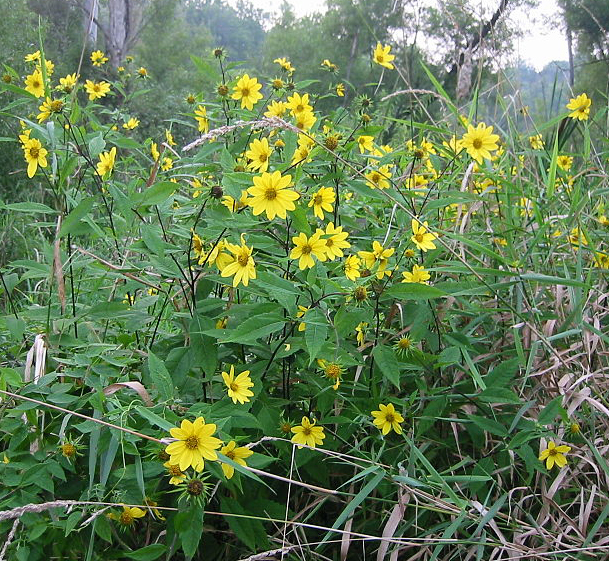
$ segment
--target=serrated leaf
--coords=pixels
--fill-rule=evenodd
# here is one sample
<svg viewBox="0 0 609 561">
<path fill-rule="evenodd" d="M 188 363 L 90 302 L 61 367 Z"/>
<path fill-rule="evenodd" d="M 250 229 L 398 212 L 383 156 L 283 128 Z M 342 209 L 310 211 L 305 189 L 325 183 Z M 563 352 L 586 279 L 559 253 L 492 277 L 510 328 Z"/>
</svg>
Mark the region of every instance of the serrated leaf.
<svg viewBox="0 0 609 561">
<path fill-rule="evenodd" d="M 558 396 L 548 403 L 540 413 L 538 419 L 538 423 L 543 425 L 547 425 L 553 423 L 559 414 L 561 409 L 562 396 Z"/>
<path fill-rule="evenodd" d="M 382 375 L 386 378 L 398 388 L 400 388 L 400 365 L 393 350 L 389 347 L 382 345 L 376 345 L 372 351 L 373 358 Z"/>
<path fill-rule="evenodd" d="M 162 400 L 171 400 L 174 396 L 174 391 L 173 382 L 169 373 L 165 365 L 155 354 L 150 351 L 148 359 L 148 366 L 151 379 L 158 392 Z"/>
<path fill-rule="evenodd" d="M 327 319 L 320 309 L 314 308 L 306 312 L 302 319 L 305 324 L 305 342 L 309 356 L 309 367 L 317 357 L 326 340 L 328 331 L 328 326 Z"/>
<path fill-rule="evenodd" d="M 285 324 L 286 320 L 282 318 L 279 314 L 272 312 L 249 318 L 243 322 L 235 330 L 227 330 L 226 337 L 222 342 L 233 342 L 245 344 L 254 343 L 259 339 L 267 336 L 282 329 Z"/>
</svg>

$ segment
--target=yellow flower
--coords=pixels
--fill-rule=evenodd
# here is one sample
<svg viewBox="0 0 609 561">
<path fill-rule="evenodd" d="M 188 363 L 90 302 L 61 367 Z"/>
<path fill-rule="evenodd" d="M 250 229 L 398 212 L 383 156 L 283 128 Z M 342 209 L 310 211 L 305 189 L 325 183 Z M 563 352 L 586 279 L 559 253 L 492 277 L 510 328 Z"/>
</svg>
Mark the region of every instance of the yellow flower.
<svg viewBox="0 0 609 561">
<path fill-rule="evenodd" d="M 372 189 L 386 189 L 391 186 L 390 179 L 392 175 L 389 170 L 391 166 L 386 165 L 381 167 L 377 170 L 373 170 L 364 174 L 368 181 L 366 185 Z"/>
<path fill-rule="evenodd" d="M 356 327 L 355 329 L 356 333 L 356 339 L 359 346 L 363 345 L 365 341 L 365 336 L 366 328 L 368 327 L 368 323 L 366 322 L 360 322 Z"/>
<path fill-rule="evenodd" d="M 301 96 L 300 94 L 295 93 L 287 98 L 287 106 L 293 116 L 298 117 L 302 113 L 310 113 L 313 111 L 313 107 L 309 103 L 309 94 L 307 93 Z"/>
<path fill-rule="evenodd" d="M 179 464 L 173 464 L 168 461 L 163 464 L 167 469 L 168 473 L 171 477 L 169 481 L 170 485 L 178 485 L 183 482 L 186 478 L 186 474 L 181 470 Z"/>
<path fill-rule="evenodd" d="M 299 259 L 299 269 L 304 270 L 308 268 L 312 268 L 315 264 L 313 256 L 322 261 L 327 260 L 326 251 L 326 246 L 325 242 L 321 237 L 323 231 L 319 230 L 309 237 L 305 233 L 301 233 L 297 236 L 293 237 L 292 240 L 295 245 L 290 254 L 290 259 Z"/>
<path fill-rule="evenodd" d="M 344 263 L 344 269 L 345 275 L 349 280 L 354 281 L 361 276 L 360 269 L 360 261 L 359 257 L 355 255 L 350 255 L 352 256 L 347 257 Z"/>
<path fill-rule="evenodd" d="M 305 445 L 313 448 L 317 445 L 322 445 L 325 435 L 322 427 L 315 426 L 316 420 L 311 423 L 308 417 L 303 417 L 300 426 L 291 427 L 291 431 L 294 435 L 291 440 L 293 442 L 298 445 L 298 448 L 302 448 Z"/>
<path fill-rule="evenodd" d="M 70 459 L 74 458 L 77 454 L 78 453 L 77 448 L 75 445 L 69 442 L 66 442 L 59 447 L 61 451 L 63 456 L 69 459 Z"/>
<path fill-rule="evenodd" d="M 260 176 L 255 176 L 253 179 L 254 186 L 248 188 L 247 193 L 252 196 L 248 201 L 248 205 L 252 207 L 252 211 L 255 216 L 265 212 L 268 219 L 271 220 L 278 216 L 284 219 L 286 218 L 286 212 L 294 210 L 295 206 L 293 202 L 299 198 L 299 194 L 294 191 L 286 188 L 290 185 L 292 177 L 291 175 L 282 176 L 279 171 L 275 171 L 271 174 L 265 172 Z"/>
<path fill-rule="evenodd" d="M 588 243 L 586 237 L 579 227 L 574 227 L 571 231 L 568 237 L 569 241 L 574 248 L 577 248 L 581 244 L 585 246 L 589 244 Z"/>
<path fill-rule="evenodd" d="M 267 110 L 264 114 L 264 116 L 269 117 L 277 117 L 282 118 L 284 115 L 288 107 L 286 102 L 280 101 L 273 101 L 267 106 Z"/>
<path fill-rule="evenodd" d="M 538 134 L 529 137 L 529 141 L 532 149 L 536 150 L 540 150 L 544 148 L 544 144 L 542 134 Z"/>
<path fill-rule="evenodd" d="M 321 187 L 312 197 L 308 205 L 309 208 L 313 207 L 315 216 L 324 221 L 324 211 L 329 212 L 333 212 L 333 203 L 335 202 L 336 196 L 334 190 L 329 187 Z"/>
<path fill-rule="evenodd" d="M 224 245 L 234 256 L 234 260 L 226 265 L 222 263 L 221 272 L 222 277 L 234 276 L 233 281 L 233 287 L 237 287 L 241 282 L 244 286 L 248 286 L 250 279 L 256 279 L 256 274 L 255 263 L 252 257 L 253 247 L 249 247 L 245 244 L 242 236 L 242 246 L 226 242 Z"/>
<path fill-rule="evenodd" d="M 55 66 L 53 62 L 49 60 L 45 60 L 45 68 L 47 76 L 48 77 L 52 75 L 54 71 Z M 36 66 L 36 70 L 40 72 L 42 74 L 41 66 L 39 64 Z"/>
<path fill-rule="evenodd" d="M 239 200 L 237 201 L 232 197 L 228 195 L 223 196 L 222 200 L 222 204 L 226 207 L 232 212 L 236 212 L 241 209 L 248 205 L 248 195 L 246 190 L 242 190 L 241 196 Z"/>
<path fill-rule="evenodd" d="M 391 70 L 394 69 L 394 65 L 390 63 L 395 59 L 395 56 L 390 54 L 391 46 L 387 45 L 383 47 L 379 41 L 376 46 L 373 53 L 373 62 Z"/>
<path fill-rule="evenodd" d="M 585 92 L 575 98 L 571 98 L 569 102 L 566 107 L 570 110 L 569 117 L 579 120 L 587 120 L 589 116 L 591 104 L 591 100 L 587 96 Z"/>
<path fill-rule="evenodd" d="M 247 370 L 242 372 L 235 377 L 233 364 L 231 365 L 229 373 L 223 371 L 221 375 L 226 386 L 228 395 L 236 405 L 237 402 L 243 404 L 250 401 L 249 397 L 252 397 L 254 394 L 249 388 L 254 386 L 249 375 L 251 371 Z"/>
<path fill-rule="evenodd" d="M 375 426 L 381 430 L 383 435 L 388 434 L 392 429 L 398 434 L 402 434 L 402 428 L 400 424 L 404 421 L 404 419 L 401 414 L 396 411 L 393 404 L 389 403 L 388 405 L 379 404 L 379 411 L 372 411 L 371 413 L 374 418 L 373 422 Z"/>
<path fill-rule="evenodd" d="M 161 170 L 163 171 L 167 171 L 173 168 L 173 159 L 169 157 L 164 157 L 162 161 Z"/>
<path fill-rule="evenodd" d="M 326 256 L 328 260 L 333 260 L 344 255 L 342 250 L 351 247 L 350 243 L 346 241 L 349 235 L 347 232 L 343 232 L 342 226 L 335 227 L 333 223 L 331 222 L 327 224 L 325 232 L 318 230 L 323 234 L 321 235 L 330 236 L 325 240 L 326 248 Z"/>
<path fill-rule="evenodd" d="M 113 147 L 110 151 L 102 152 L 99 156 L 100 160 L 97 164 L 96 168 L 99 175 L 103 177 L 107 174 L 110 174 L 113 170 L 115 163 L 116 151 L 116 147 Z"/>
<path fill-rule="evenodd" d="M 357 137 L 357 142 L 359 149 L 360 153 L 364 153 L 365 151 L 369 151 L 369 152 L 373 151 L 374 147 L 373 142 L 375 137 L 366 135 L 362 135 Z"/>
<path fill-rule="evenodd" d="M 165 130 L 165 135 L 167 144 L 170 146 L 174 146 L 177 144 L 176 143 L 171 132 L 169 130 Z"/>
<path fill-rule="evenodd" d="M 336 92 L 337 96 L 342 97 L 346 96 L 345 95 L 345 87 L 343 83 L 338 83 L 336 86 Z"/>
<path fill-rule="evenodd" d="M 481 165 L 484 158 L 491 159 L 491 151 L 496 151 L 499 147 L 497 143 L 499 139 L 498 135 L 493 133 L 493 126 L 488 127 L 482 121 L 475 129 L 472 125 L 468 125 L 468 129 L 461 139 L 461 146 L 466 149 L 469 155 Z"/>
<path fill-rule="evenodd" d="M 74 74 L 69 74 L 64 77 L 59 79 L 60 85 L 55 89 L 61 90 L 69 94 L 75 87 L 77 82 L 78 77 L 75 72 Z"/>
<path fill-rule="evenodd" d="M 10 463 L 10 460 L 6 453 L 4 453 L 2 463 L 6 464 Z"/>
<path fill-rule="evenodd" d="M 39 62 L 41 57 L 40 49 L 34 52 L 35 53 L 27 54 L 24 58 L 25 62 Z"/>
<path fill-rule="evenodd" d="M 247 168 L 252 170 L 262 172 L 267 172 L 269 165 L 269 161 L 272 150 L 269 145 L 267 137 L 266 137 L 261 140 L 257 139 L 253 140 L 245 154 L 249 161 Z"/>
<path fill-rule="evenodd" d="M 325 360 L 321 359 L 318 362 L 319 366 L 323 369 L 325 376 L 329 379 L 334 382 L 333 389 L 337 390 L 340 385 L 341 381 L 341 377 L 343 370 L 341 365 L 335 362 L 329 362 Z"/>
<path fill-rule="evenodd" d="M 539 456 L 539 460 L 546 462 L 546 467 L 549 471 L 555 464 L 560 468 L 566 466 L 567 460 L 564 455 L 570 452 L 571 447 L 564 445 L 557 446 L 552 440 L 550 440 L 546 449 L 542 451 Z"/>
<path fill-rule="evenodd" d="M 423 266 L 417 265 L 415 264 L 413 267 L 412 272 L 405 271 L 402 274 L 404 278 L 402 281 L 404 283 L 413 283 L 428 284 L 428 280 L 431 278 L 429 273 L 425 269 Z"/>
<path fill-rule="evenodd" d="M 112 513 L 108 515 L 108 517 L 120 523 L 122 526 L 127 527 L 134 525 L 136 519 L 141 518 L 145 516 L 146 512 L 138 507 L 133 507 L 123 506 L 123 512 L 119 515 Z"/>
<path fill-rule="evenodd" d="M 264 96 L 258 91 L 262 88 L 262 84 L 258 83 L 257 78 L 250 78 L 248 74 L 244 74 L 238 81 L 236 86 L 233 87 L 234 91 L 232 95 L 232 99 L 241 101 L 241 109 L 245 108 L 252 111 L 254 105 Z"/>
<path fill-rule="evenodd" d="M 284 89 L 285 85 L 284 81 L 280 78 L 276 77 L 271 81 L 271 85 L 275 90 L 279 90 Z"/>
<path fill-rule="evenodd" d="M 128 130 L 132 130 L 139 126 L 140 122 L 137 118 L 131 117 L 127 122 L 123 123 L 122 127 Z"/>
<path fill-rule="evenodd" d="M 28 178 L 32 178 L 35 174 L 38 166 L 43 168 L 47 166 L 46 156 L 48 152 L 44 147 L 43 149 L 41 142 L 37 139 L 28 139 L 23 144 L 24 156 L 28 164 L 27 171 Z"/>
<path fill-rule="evenodd" d="M 401 356 L 406 356 L 412 349 L 414 344 L 411 338 L 407 336 L 402 336 L 397 342 L 394 346 L 397 353 Z"/>
<path fill-rule="evenodd" d="M 595 256 L 595 264 L 597 268 L 608 269 L 609 269 L 609 255 L 602 253 L 596 253 Z"/>
<path fill-rule="evenodd" d="M 147 78 L 148 76 L 148 72 L 146 68 L 144 67 L 140 67 L 137 72 L 138 72 L 138 75 L 143 78 Z"/>
<path fill-rule="evenodd" d="M 38 98 L 44 96 L 44 85 L 42 75 L 39 70 L 35 70 L 32 74 L 27 76 L 25 80 L 25 90 L 33 95 Z"/>
<path fill-rule="evenodd" d="M 417 219 L 412 219 L 412 227 L 413 235 L 410 240 L 417 246 L 417 248 L 425 252 L 429 249 L 437 249 L 433 241 L 438 237 L 427 230 L 428 223 L 426 221 L 421 224 Z"/>
<path fill-rule="evenodd" d="M 62 100 L 53 100 L 50 98 L 48 96 L 39 108 L 40 113 L 37 117 L 38 122 L 41 123 L 50 117 L 51 113 L 60 113 L 62 110 L 64 105 Z"/>
<path fill-rule="evenodd" d="M 246 447 L 236 447 L 236 441 L 230 441 L 227 445 L 221 448 L 220 453 L 239 465 L 246 466 L 245 459 L 249 457 L 253 454 L 252 450 Z M 221 466 L 223 472 L 227 479 L 233 478 L 234 473 L 234 467 L 226 463 L 222 463 Z"/>
<path fill-rule="evenodd" d="M 296 117 L 295 126 L 301 130 L 306 131 L 312 128 L 315 123 L 317 119 L 314 115 L 312 111 L 307 111 L 299 113 Z"/>
<path fill-rule="evenodd" d="M 152 141 L 150 150 L 152 158 L 155 162 L 159 160 L 160 155 L 158 150 L 157 143 L 153 142 Z"/>
<path fill-rule="evenodd" d="M 456 154 L 458 154 L 463 148 L 461 141 L 461 140 L 457 139 L 455 135 L 452 135 L 448 142 L 444 140 L 442 144 L 452 152 Z"/>
<path fill-rule="evenodd" d="M 85 85 L 85 90 L 89 96 L 89 100 L 92 101 L 103 97 L 109 92 L 111 88 L 110 84 L 104 81 L 100 82 L 94 82 L 90 80 L 86 80 Z"/>
<path fill-rule="evenodd" d="M 367 268 L 370 269 L 376 264 L 378 264 L 376 275 L 378 279 L 383 279 L 385 275 L 390 276 L 392 272 L 386 270 L 388 262 L 388 258 L 392 256 L 395 251 L 394 247 L 386 249 L 378 242 L 373 240 L 373 249 L 371 252 L 365 251 L 359 251 L 358 253 L 359 257 L 363 259 Z"/>
<path fill-rule="evenodd" d="M 207 112 L 206 107 L 202 105 L 198 105 L 194 112 L 195 114 L 195 118 L 198 123 L 198 128 L 199 132 L 207 133 L 209 129 L 209 120 L 207 116 Z"/>
<path fill-rule="evenodd" d="M 282 57 L 284 58 L 278 58 L 273 61 L 273 62 L 278 64 L 286 71 L 290 74 L 292 74 L 295 70 L 295 69 L 287 59 L 288 58 Z"/>
<path fill-rule="evenodd" d="M 296 316 L 298 318 L 303 318 L 306 313 L 309 309 L 309 307 L 301 306 L 303 305 L 298 305 L 299 310 L 297 311 Z M 298 331 L 301 332 L 306 330 L 306 324 L 304 321 L 299 323 L 298 327 Z"/>
<path fill-rule="evenodd" d="M 101 66 L 107 62 L 108 61 L 108 57 L 106 57 L 104 53 L 100 50 L 96 50 L 91 53 L 90 58 L 93 64 L 93 66 Z"/>
<path fill-rule="evenodd" d="M 557 156 L 557 166 L 561 169 L 565 171 L 569 171 L 570 170 L 573 163 L 573 157 L 565 155 L 561 155 Z"/>
<path fill-rule="evenodd" d="M 326 68 L 335 73 L 338 69 L 337 65 L 333 63 L 328 59 L 324 59 L 321 64 L 321 66 Z"/>
<path fill-rule="evenodd" d="M 206 424 L 203 417 L 197 417 L 193 423 L 185 419 L 181 423 L 179 428 L 174 427 L 170 429 L 170 433 L 176 440 L 168 445 L 165 450 L 170 456 L 169 462 L 174 465 L 178 465 L 181 471 L 184 471 L 192 466 L 196 471 L 201 471 L 204 467 L 204 459 L 212 461 L 218 460 L 216 451 L 222 444 L 221 440 L 212 436 L 216 429 L 216 425 L 212 423 Z"/>
</svg>

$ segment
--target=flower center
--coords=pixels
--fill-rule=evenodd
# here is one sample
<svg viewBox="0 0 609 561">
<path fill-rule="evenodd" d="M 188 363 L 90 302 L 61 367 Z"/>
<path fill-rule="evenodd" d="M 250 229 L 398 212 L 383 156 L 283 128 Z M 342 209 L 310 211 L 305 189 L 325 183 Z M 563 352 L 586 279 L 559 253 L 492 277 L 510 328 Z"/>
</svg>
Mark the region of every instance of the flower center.
<svg viewBox="0 0 609 561">
<path fill-rule="evenodd" d="M 333 247 L 334 243 L 332 239 L 330 238 L 326 240 L 326 246 L 329 247 Z"/>
<path fill-rule="evenodd" d="M 318 194 L 317 193 L 314 197 L 314 204 L 316 205 L 320 205 L 323 203 L 323 199 L 322 195 Z"/>
<path fill-rule="evenodd" d="M 181 476 L 182 475 L 182 471 L 180 470 L 179 465 L 170 465 L 168 469 L 169 472 L 172 476 L 177 477 Z"/>
<path fill-rule="evenodd" d="M 302 104 L 298 104 L 295 109 L 295 112 L 299 113 L 300 112 L 304 111 L 304 106 Z"/>
<path fill-rule="evenodd" d="M 263 163 L 267 161 L 267 154 L 263 153 L 260 153 L 258 157 L 259 161 Z"/>
<path fill-rule="evenodd" d="M 401 349 L 407 349 L 410 347 L 411 343 L 411 341 L 407 338 L 401 338 L 398 343 L 398 347 Z"/>
<path fill-rule="evenodd" d="M 310 436 L 312 432 L 310 427 L 304 427 L 302 433 L 303 434 L 306 436 Z"/>
<path fill-rule="evenodd" d="M 422 243 L 424 239 L 424 235 L 420 233 L 418 233 L 414 235 L 415 240 L 420 243 Z"/>
<path fill-rule="evenodd" d="M 312 251 L 312 246 L 309 244 L 307 243 L 302 246 L 301 251 L 303 255 L 309 255 Z"/>
<path fill-rule="evenodd" d="M 480 149 L 482 146 L 482 140 L 478 138 L 477 137 L 474 141 L 473 139 L 473 147 L 476 149 Z"/>
<path fill-rule="evenodd" d="M 240 254 L 237 260 L 240 266 L 244 267 L 247 266 L 249 258 L 249 255 L 243 252 L 243 253 Z"/>
<path fill-rule="evenodd" d="M 243 88 L 241 92 L 243 98 L 244 97 L 248 97 L 250 96 L 250 92 L 249 88 Z"/>
<path fill-rule="evenodd" d="M 273 200 L 277 198 L 277 189 L 273 187 L 268 187 L 265 191 L 264 195 L 265 199 L 269 201 Z"/>
<path fill-rule="evenodd" d="M 29 153 L 30 151 L 30 155 L 33 159 L 37 159 L 39 155 L 39 149 L 34 147 L 32 148 L 30 148 Z"/>
<path fill-rule="evenodd" d="M 551 448 L 553 449 L 549 449 L 549 456 L 553 457 L 558 455 L 558 451 L 557 453 L 556 448 Z"/>
<path fill-rule="evenodd" d="M 186 448 L 190 450 L 194 450 L 198 448 L 199 446 L 199 438 L 195 435 L 193 435 L 188 437 L 185 441 Z"/>
<path fill-rule="evenodd" d="M 326 375 L 330 378 L 337 378 L 340 374 L 341 370 L 339 365 L 333 363 L 328 365 L 325 370 Z"/>
<path fill-rule="evenodd" d="M 233 460 L 235 459 L 235 454 L 234 450 L 230 450 L 232 451 L 228 451 L 224 454 L 230 459 Z"/>
<path fill-rule="evenodd" d="M 385 417 L 386 422 L 391 423 L 395 422 L 395 418 L 393 414 L 391 413 L 387 413 Z"/>
<path fill-rule="evenodd" d="M 132 515 L 128 512 L 124 511 L 120 516 L 119 520 L 122 525 L 128 526 L 132 524 L 134 520 Z"/>
</svg>

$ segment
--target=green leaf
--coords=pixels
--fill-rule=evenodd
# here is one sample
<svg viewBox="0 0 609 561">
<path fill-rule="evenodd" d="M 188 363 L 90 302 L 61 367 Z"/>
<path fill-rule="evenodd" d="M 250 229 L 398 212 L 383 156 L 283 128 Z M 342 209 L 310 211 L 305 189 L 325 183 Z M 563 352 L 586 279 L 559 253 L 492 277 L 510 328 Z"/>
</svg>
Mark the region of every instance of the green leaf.
<svg viewBox="0 0 609 561">
<path fill-rule="evenodd" d="M 468 415 L 467 417 L 477 426 L 483 430 L 490 433 L 501 437 L 505 437 L 508 433 L 506 427 L 500 423 L 492 419 L 487 418 L 474 415 Z"/>
<path fill-rule="evenodd" d="M 150 205 L 156 205 L 165 202 L 178 187 L 175 183 L 167 181 L 161 181 L 148 188 L 142 193 L 135 196 L 133 201 L 135 206 Z"/>
<path fill-rule="evenodd" d="M 82 200 L 66 217 L 63 221 L 60 231 L 60 236 L 64 236 L 72 232 L 79 223 L 81 219 L 87 215 L 92 208 L 95 200 L 93 197 L 89 197 Z"/>
<path fill-rule="evenodd" d="M 149 408 L 143 407 L 138 407 L 137 410 L 138 413 L 152 424 L 164 430 L 169 431 L 170 429 L 175 427 L 174 423 L 167 420 L 152 412 Z"/>
<path fill-rule="evenodd" d="M 382 294 L 381 299 L 394 298 L 406 300 L 425 300 L 443 297 L 448 294 L 444 291 L 434 287 L 418 283 L 400 283 L 391 287 Z"/>
<path fill-rule="evenodd" d="M 152 382 L 159 393 L 159 396 L 164 400 L 171 400 L 174 396 L 174 391 L 173 382 L 169 373 L 166 368 L 164 363 L 151 351 L 149 351 L 148 366 Z"/>
<path fill-rule="evenodd" d="M 203 334 L 203 330 L 209 330 L 214 329 L 214 321 L 197 313 L 193 318 L 190 324 L 190 350 L 193 365 L 201 367 L 207 376 L 212 376 L 216 369 L 218 361 L 218 350 L 215 338 Z"/>
<path fill-rule="evenodd" d="M 132 552 L 124 553 L 123 554 L 126 558 L 135 560 L 140 561 L 152 561 L 159 558 L 166 550 L 166 545 L 162 544 L 152 544 Z"/>
<path fill-rule="evenodd" d="M 495 387 L 497 388 L 487 388 L 476 396 L 481 401 L 488 403 L 503 403 L 520 404 L 521 401 L 517 394 L 511 390 L 507 388 Z"/>
<path fill-rule="evenodd" d="M 249 318 L 242 323 L 234 330 L 227 330 L 227 338 L 223 339 L 223 342 L 234 342 L 244 344 L 251 344 L 256 342 L 257 340 L 282 329 L 286 322 L 285 318 L 274 312 L 262 314 Z"/>
<path fill-rule="evenodd" d="M 487 388 L 500 387 L 508 386 L 518 371 L 520 362 L 518 358 L 514 358 L 503 362 L 498 365 L 489 373 L 483 378 Z"/>
<path fill-rule="evenodd" d="M 306 325 L 305 332 L 305 342 L 309 356 L 309 367 L 317 357 L 326 340 L 328 331 L 328 326 L 327 319 L 320 309 L 316 308 L 307 311 L 302 319 Z"/>
<path fill-rule="evenodd" d="M 538 418 L 538 422 L 542 425 L 548 425 L 553 423 L 559 414 L 561 409 L 562 396 L 558 396 L 548 403 L 540 413 Z"/>
<path fill-rule="evenodd" d="M 397 387 L 399 390 L 400 386 L 400 365 L 393 350 L 389 347 L 382 345 L 376 345 L 372 351 L 375 362 L 381 372 L 381 374 Z"/>
<path fill-rule="evenodd" d="M 204 512 L 202 507 L 193 504 L 185 511 L 179 512 L 174 519 L 174 525 L 175 529 L 178 534 L 182 544 L 182 548 L 187 559 L 191 559 L 197 551 L 203 530 L 203 522 Z"/>
<path fill-rule="evenodd" d="M 29 202 L 21 202 L 19 203 L 14 203 L 2 205 L 3 208 L 19 212 L 34 213 L 38 213 L 57 214 L 59 213 L 46 205 L 41 203 Z"/>
<path fill-rule="evenodd" d="M 95 158 L 105 149 L 106 142 L 101 132 L 99 134 L 93 137 L 89 142 L 89 152 L 91 158 Z"/>
</svg>

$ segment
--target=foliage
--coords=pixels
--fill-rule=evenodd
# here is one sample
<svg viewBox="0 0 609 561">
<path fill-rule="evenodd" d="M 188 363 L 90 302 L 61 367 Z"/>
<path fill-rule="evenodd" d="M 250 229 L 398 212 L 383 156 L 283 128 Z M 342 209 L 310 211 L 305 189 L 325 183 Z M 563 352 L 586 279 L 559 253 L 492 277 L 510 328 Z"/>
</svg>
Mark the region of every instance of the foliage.
<svg viewBox="0 0 609 561">
<path fill-rule="evenodd" d="M 6 70 L 16 79 L 1 83 L 2 116 L 19 127 L 8 138 L 22 157 L 15 175 L 40 197 L 1 204 L 7 224 L 21 216 L 22 249 L 0 269 L 0 475 L 0 527 L 10 559 L 239 559 L 273 550 L 287 559 L 413 556 L 448 559 L 532 556 L 578 559 L 607 541 L 605 482 L 609 472 L 605 458 L 609 242 L 606 110 L 594 104 L 577 121 L 563 104 L 547 121 L 536 121 L 499 95 L 476 89 L 468 103 L 457 107 L 431 69 L 420 65 L 430 89 L 394 93 L 406 51 L 397 51 L 394 70 L 370 58 L 379 38 L 371 31 L 354 56 L 350 77 L 370 76 L 343 99 L 334 86 L 347 79 L 349 59 L 335 70 L 315 59 L 306 71 L 328 72 L 330 86 L 318 91 L 294 60 L 265 61 L 274 71 L 264 76 L 227 59 L 222 48 L 191 55 L 200 81 L 191 83 L 176 68 L 151 71 L 143 63 L 158 27 L 150 26 L 140 55 L 127 58 L 115 74 L 104 65 L 83 67 L 74 87 L 63 73 L 42 72 L 43 95 L 13 67 Z M 176 81 L 165 121 L 157 119 L 159 99 L 155 74 Z M 43 43 L 24 68 L 29 77 L 48 67 Z M 484 124 L 477 111 L 494 103 L 499 119 Z M 160 40 L 159 51 L 182 59 Z"/>
</svg>

